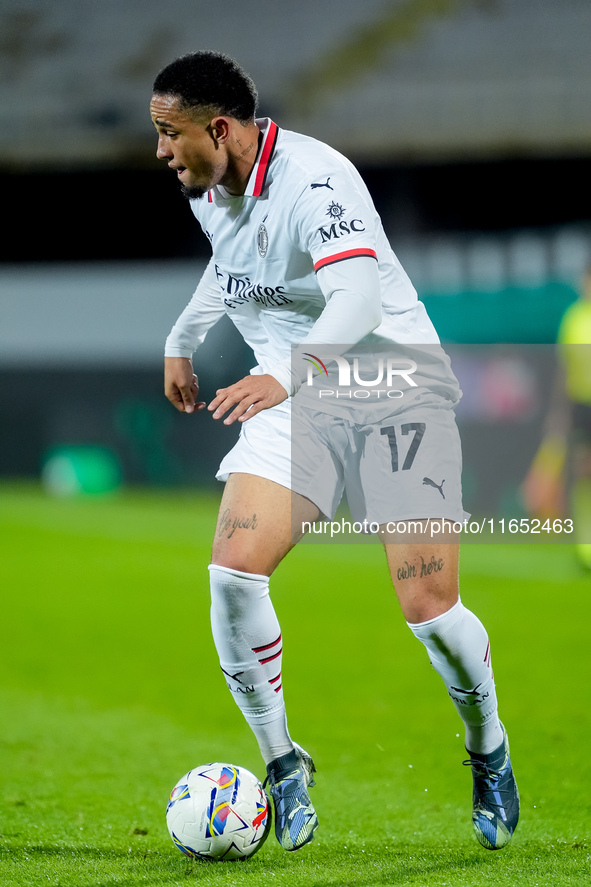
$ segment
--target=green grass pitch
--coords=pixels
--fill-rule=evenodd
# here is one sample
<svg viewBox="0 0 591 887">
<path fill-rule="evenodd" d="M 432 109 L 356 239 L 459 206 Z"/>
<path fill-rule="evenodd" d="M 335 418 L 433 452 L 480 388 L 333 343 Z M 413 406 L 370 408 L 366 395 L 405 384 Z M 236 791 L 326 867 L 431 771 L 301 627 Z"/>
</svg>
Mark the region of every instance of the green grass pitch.
<svg viewBox="0 0 591 887">
<path fill-rule="evenodd" d="M 315 842 L 294 855 L 281 850 L 272 835 L 257 856 L 247 862 L 212 864 L 189 861 L 174 848 L 166 830 L 164 810 L 170 788 L 188 768 L 215 759 L 241 764 L 264 775 L 255 743 L 225 687 L 210 638 L 207 571 L 216 497 L 130 492 L 108 499 L 50 500 L 33 487 L 0 486 L 1 559 L 0 676 L 0 885 L 86 887 L 201 885 L 301 885 L 307 887 L 376 887 L 380 885 L 558 886 L 588 883 L 590 864 L 589 806 L 590 770 L 589 626 L 591 615 L 591 577 L 579 572 L 569 546 L 465 546 L 462 553 L 462 598 L 484 621 L 490 633 L 502 717 L 508 728 L 522 799 L 522 819 L 510 847 L 494 854 L 479 848 L 470 825 L 471 778 L 464 757 L 460 722 L 422 648 L 406 628 L 389 583 L 379 546 L 300 545 L 277 571 L 272 590 L 285 638 L 284 682 L 292 735 L 313 753 L 319 772 L 313 795 L 321 823 Z"/>
</svg>

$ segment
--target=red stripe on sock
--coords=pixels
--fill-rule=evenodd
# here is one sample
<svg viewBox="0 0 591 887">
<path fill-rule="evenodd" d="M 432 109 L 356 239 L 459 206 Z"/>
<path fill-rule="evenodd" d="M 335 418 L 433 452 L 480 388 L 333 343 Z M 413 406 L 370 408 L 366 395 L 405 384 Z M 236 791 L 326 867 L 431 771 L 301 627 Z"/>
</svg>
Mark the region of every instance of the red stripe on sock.
<svg viewBox="0 0 591 887">
<path fill-rule="evenodd" d="M 263 646 L 252 648 L 253 652 L 258 653 L 270 649 L 282 640 L 282 635 L 280 634 L 278 638 L 273 642 Z"/>
<path fill-rule="evenodd" d="M 269 657 L 263 658 L 264 659 L 259 659 L 260 664 L 265 664 L 274 660 L 278 658 L 282 653 L 282 647 L 278 652 Z"/>
</svg>

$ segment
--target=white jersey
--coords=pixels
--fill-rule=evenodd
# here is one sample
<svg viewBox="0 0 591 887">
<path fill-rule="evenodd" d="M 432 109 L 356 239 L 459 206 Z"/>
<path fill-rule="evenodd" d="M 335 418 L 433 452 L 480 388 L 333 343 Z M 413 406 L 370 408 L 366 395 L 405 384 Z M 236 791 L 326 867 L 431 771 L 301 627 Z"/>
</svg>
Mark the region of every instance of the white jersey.
<svg viewBox="0 0 591 887">
<path fill-rule="evenodd" d="M 207 330 L 225 311 L 254 352 L 258 366 L 251 372 L 274 374 L 293 395 L 303 378 L 293 387 L 278 370 L 289 366 L 291 348 L 305 341 L 372 344 L 429 345 L 438 347 L 439 339 L 425 309 L 389 243 L 367 187 L 353 165 L 337 151 L 310 137 L 280 129 L 267 117 L 256 121 L 262 135 L 257 158 L 243 196 L 232 195 L 217 185 L 202 198 L 191 201 L 191 207 L 212 246 L 212 258 L 192 300 L 175 325 L 166 345 L 166 355 L 190 357 L 203 339 Z M 356 292 L 366 285 L 359 272 L 368 279 L 370 270 L 375 278 L 373 300 L 378 302 L 377 322 L 369 324 L 369 334 L 363 331 L 364 318 L 368 313 L 362 301 L 356 300 Z M 311 334 L 335 289 L 339 289 L 340 302 L 328 320 L 315 340 Z M 348 289 L 333 280 L 349 277 L 355 269 L 357 277 Z"/>
</svg>

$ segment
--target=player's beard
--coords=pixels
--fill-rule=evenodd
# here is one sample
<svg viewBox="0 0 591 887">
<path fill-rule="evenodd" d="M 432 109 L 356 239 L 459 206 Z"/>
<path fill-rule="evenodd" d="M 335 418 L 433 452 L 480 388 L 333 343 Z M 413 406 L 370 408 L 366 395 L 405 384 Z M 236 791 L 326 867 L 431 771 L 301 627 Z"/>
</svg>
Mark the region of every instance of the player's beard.
<svg viewBox="0 0 591 887">
<path fill-rule="evenodd" d="M 201 186 L 188 186 L 182 183 L 181 183 L 180 187 L 183 194 L 188 200 L 200 199 L 206 194 L 209 189 L 205 188 Z"/>
</svg>

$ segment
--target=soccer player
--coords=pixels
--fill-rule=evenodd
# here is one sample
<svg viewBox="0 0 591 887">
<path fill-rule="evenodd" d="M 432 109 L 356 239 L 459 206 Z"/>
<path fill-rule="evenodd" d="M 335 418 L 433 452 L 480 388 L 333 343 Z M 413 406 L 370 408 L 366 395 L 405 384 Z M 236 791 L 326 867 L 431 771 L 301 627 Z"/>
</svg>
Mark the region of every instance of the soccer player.
<svg viewBox="0 0 591 887">
<path fill-rule="evenodd" d="M 296 528 L 333 515 L 345 487 L 353 508 L 383 531 L 390 521 L 462 520 L 459 442 L 453 410 L 460 393 L 427 314 L 388 242 L 366 186 L 351 163 L 324 143 L 280 128 L 269 118 L 256 118 L 257 92 L 253 82 L 235 61 L 219 53 L 196 52 L 173 61 L 155 77 L 150 113 L 158 134 L 157 154 L 175 173 L 195 215 L 212 246 L 212 257 L 194 294 L 168 336 L 165 353 L 165 393 L 177 409 L 190 415 L 206 408 L 225 423 L 241 422 L 240 439 L 222 461 L 217 477 L 225 483 L 210 566 L 212 632 L 226 682 L 259 743 L 275 808 L 275 835 L 286 850 L 296 850 L 312 839 L 318 822 L 308 791 L 314 783 L 312 758 L 289 735 L 282 689 L 282 635 L 269 595 L 269 577 L 301 535 Z M 473 826 L 479 842 L 491 850 L 509 842 L 518 821 L 519 803 L 504 727 L 499 720 L 488 638 L 483 626 L 458 598 L 458 545 L 414 538 L 397 544 L 387 535 L 386 555 L 403 615 L 442 678 L 463 722 L 473 779 Z M 343 345 L 387 347 L 395 354 L 416 346 L 435 350 L 433 361 L 406 363 L 408 385 L 401 401 L 384 401 L 365 426 L 355 405 L 311 402 L 307 358 L 326 369 L 321 357 L 329 346 L 333 367 L 347 360 Z M 249 376 L 218 392 L 208 406 L 201 400 L 191 358 L 210 327 L 226 312 L 254 352 L 257 364 Z M 314 459 L 291 453 L 292 412 L 297 412 L 296 432 Z"/>
</svg>

